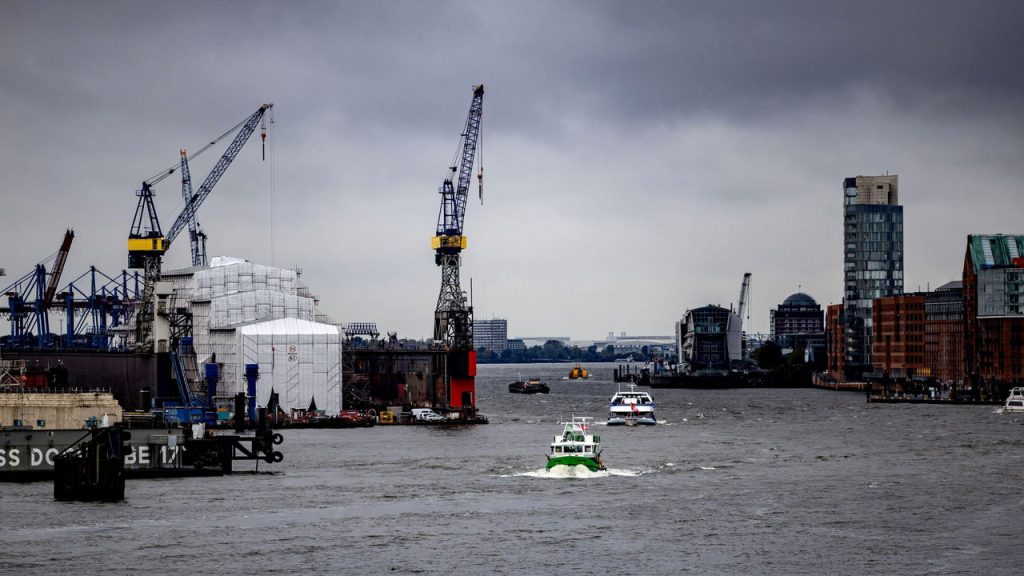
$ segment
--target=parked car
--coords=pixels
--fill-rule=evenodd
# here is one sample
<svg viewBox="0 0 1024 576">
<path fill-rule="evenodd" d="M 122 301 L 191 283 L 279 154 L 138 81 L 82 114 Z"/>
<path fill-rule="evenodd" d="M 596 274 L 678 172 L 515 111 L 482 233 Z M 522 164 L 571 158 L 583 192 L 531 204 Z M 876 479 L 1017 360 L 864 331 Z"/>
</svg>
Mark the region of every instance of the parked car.
<svg viewBox="0 0 1024 576">
<path fill-rule="evenodd" d="M 444 417 L 428 408 L 413 408 L 411 411 L 412 417 L 417 421 L 429 422 L 438 421 L 443 421 Z"/>
</svg>

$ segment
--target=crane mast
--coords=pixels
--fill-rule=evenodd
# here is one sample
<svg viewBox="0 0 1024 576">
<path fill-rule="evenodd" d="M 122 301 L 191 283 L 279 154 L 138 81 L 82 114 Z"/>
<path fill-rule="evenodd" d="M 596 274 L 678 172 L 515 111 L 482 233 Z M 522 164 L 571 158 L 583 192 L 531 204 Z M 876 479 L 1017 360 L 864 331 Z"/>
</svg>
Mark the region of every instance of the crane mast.
<svg viewBox="0 0 1024 576">
<path fill-rule="evenodd" d="M 160 281 L 162 257 L 176 237 L 190 222 L 194 223 L 196 211 L 222 176 L 247 141 L 266 112 L 274 104 L 264 104 L 255 112 L 238 124 L 199 150 L 193 157 L 204 151 L 232 133 L 236 136 L 198 190 L 186 199 L 185 206 L 165 235 L 162 231 L 153 201 L 155 185 L 170 175 L 180 167 L 187 167 L 188 156 L 183 156 L 181 162 L 145 181 L 136 193 L 139 198 L 128 241 L 129 268 L 142 268 L 144 281 L 140 307 L 136 317 L 136 347 L 144 351 L 153 351 L 153 324 L 155 316 L 155 305 L 156 285 Z M 265 140 L 266 132 L 261 132 L 261 138 Z"/>
</svg>

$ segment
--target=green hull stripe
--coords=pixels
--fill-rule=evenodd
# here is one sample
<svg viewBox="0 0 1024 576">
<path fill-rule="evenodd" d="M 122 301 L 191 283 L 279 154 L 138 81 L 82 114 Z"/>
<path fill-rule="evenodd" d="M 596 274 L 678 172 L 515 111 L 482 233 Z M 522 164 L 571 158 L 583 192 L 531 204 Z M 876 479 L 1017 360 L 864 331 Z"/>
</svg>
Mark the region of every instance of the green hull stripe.
<svg viewBox="0 0 1024 576">
<path fill-rule="evenodd" d="M 595 460 L 596 459 L 576 456 L 561 456 L 557 457 L 553 457 L 548 460 L 546 468 L 549 469 L 557 465 L 566 465 L 568 466 L 583 465 L 592 471 L 597 471 L 601 469 L 600 464 Z"/>
</svg>

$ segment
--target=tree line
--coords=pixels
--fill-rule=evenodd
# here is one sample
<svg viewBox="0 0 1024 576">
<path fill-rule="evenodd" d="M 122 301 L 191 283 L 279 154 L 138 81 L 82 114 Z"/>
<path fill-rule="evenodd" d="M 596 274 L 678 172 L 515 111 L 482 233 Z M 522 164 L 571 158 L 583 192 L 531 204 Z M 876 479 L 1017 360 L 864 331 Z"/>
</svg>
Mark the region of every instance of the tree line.
<svg viewBox="0 0 1024 576">
<path fill-rule="evenodd" d="M 542 362 L 610 362 L 627 357 L 640 361 L 647 360 L 648 353 L 645 346 L 641 352 L 629 354 L 617 353 L 613 345 L 608 345 L 599 350 L 595 344 L 583 349 L 575 345 L 569 346 L 557 340 L 549 340 L 541 346 L 533 346 L 525 349 L 515 350 L 507 350 L 498 352 L 482 347 L 476 349 L 478 363 L 519 363 Z"/>
</svg>

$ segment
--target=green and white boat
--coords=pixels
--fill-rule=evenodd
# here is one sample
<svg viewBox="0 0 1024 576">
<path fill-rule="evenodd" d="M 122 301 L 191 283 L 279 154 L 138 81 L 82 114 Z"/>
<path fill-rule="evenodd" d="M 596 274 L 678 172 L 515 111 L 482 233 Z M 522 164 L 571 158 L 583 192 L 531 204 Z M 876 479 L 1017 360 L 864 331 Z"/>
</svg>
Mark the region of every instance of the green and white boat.
<svg viewBox="0 0 1024 576">
<path fill-rule="evenodd" d="M 582 465 L 593 471 L 604 470 L 605 466 L 601 460 L 600 436 L 588 434 L 592 418 L 573 416 L 570 421 L 565 422 L 562 434 L 554 437 L 550 447 L 546 468 L 549 470 L 555 466 L 561 465 L 570 466 Z"/>
</svg>

